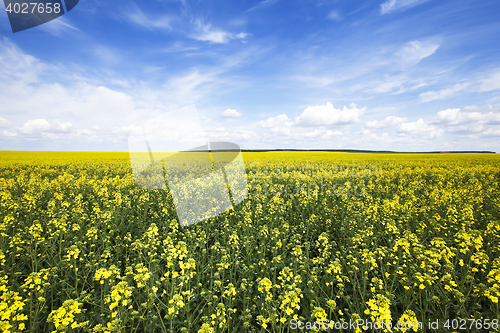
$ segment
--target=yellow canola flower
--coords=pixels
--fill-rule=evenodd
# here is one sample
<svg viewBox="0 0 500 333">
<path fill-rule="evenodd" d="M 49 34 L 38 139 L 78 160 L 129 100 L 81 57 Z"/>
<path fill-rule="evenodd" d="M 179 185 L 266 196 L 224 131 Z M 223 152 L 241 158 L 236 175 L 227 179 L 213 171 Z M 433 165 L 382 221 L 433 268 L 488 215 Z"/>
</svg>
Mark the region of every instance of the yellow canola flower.
<svg viewBox="0 0 500 333">
<path fill-rule="evenodd" d="M 82 312 L 80 308 L 83 304 L 78 302 L 79 301 L 71 299 L 65 301 L 61 307 L 56 310 L 54 310 L 49 314 L 48 321 L 54 323 L 56 330 L 52 331 L 52 333 L 57 333 L 58 331 L 65 330 L 71 327 L 73 329 L 80 327 L 85 327 L 89 322 L 78 323 L 75 316 Z"/>
<path fill-rule="evenodd" d="M 212 333 L 214 332 L 214 328 L 211 327 L 208 323 L 204 323 L 200 329 L 199 328 L 198 333 Z"/>
<path fill-rule="evenodd" d="M 400 331 L 404 333 L 407 331 L 414 330 L 412 331 L 417 332 L 419 328 L 419 323 L 416 317 L 416 314 L 411 310 L 406 310 L 400 318 L 396 326 L 396 330 Z"/>
<path fill-rule="evenodd" d="M 327 315 L 324 309 L 320 307 L 315 307 L 312 312 L 312 318 L 313 316 L 316 320 L 316 322 L 320 322 L 324 321 L 327 317 Z"/>
<path fill-rule="evenodd" d="M 365 310 L 365 314 L 369 314 L 372 321 L 381 324 L 385 327 L 387 323 L 391 323 L 392 318 L 390 308 L 390 300 L 386 297 L 382 295 L 378 294 L 376 296 L 368 301 L 367 304 L 369 308 Z M 385 332 L 391 331 L 387 327 L 384 331 Z"/>
<path fill-rule="evenodd" d="M 21 321 L 25 321 L 29 318 L 22 313 L 25 305 L 25 301 L 20 297 L 18 292 L 9 291 L 6 286 L 7 282 L 7 276 L 3 276 L 5 277 L 0 278 L 0 332 L 10 332 L 17 324 L 20 331 L 21 330 L 25 330 L 25 325 Z"/>
<path fill-rule="evenodd" d="M 269 293 L 269 292 L 272 287 L 272 283 L 268 278 L 264 278 L 259 282 L 258 289 L 261 293 L 265 294 Z"/>
</svg>

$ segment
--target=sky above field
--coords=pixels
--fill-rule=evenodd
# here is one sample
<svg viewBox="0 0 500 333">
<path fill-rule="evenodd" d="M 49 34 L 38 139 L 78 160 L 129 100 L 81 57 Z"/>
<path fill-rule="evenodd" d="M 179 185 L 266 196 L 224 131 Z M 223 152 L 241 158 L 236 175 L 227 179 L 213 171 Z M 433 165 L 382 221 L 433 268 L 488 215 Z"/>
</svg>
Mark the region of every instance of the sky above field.
<svg viewBox="0 0 500 333">
<path fill-rule="evenodd" d="M 176 109 L 195 104 L 207 141 L 232 141 L 244 148 L 307 148 L 395 150 L 400 151 L 457 150 L 490 150 L 500 152 L 500 2 L 496 0 L 365 0 L 317 1 L 313 0 L 215 1 L 110 1 L 82 0 L 73 10 L 58 19 L 18 33 L 12 33 L 4 6 L 0 18 L 0 150 L 63 150 L 128 151 L 128 134 L 143 123 Z"/>
</svg>

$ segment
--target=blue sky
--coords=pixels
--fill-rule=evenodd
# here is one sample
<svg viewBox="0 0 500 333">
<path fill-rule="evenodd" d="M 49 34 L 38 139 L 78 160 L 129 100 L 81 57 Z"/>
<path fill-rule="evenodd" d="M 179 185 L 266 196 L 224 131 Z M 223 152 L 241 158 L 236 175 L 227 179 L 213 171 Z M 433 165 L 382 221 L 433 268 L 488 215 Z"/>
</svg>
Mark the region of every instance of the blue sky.
<svg viewBox="0 0 500 333">
<path fill-rule="evenodd" d="M 5 11 L 0 16 L 0 150 L 66 150 L 127 151 L 127 136 L 135 126 L 171 110 L 195 103 L 206 136 L 213 141 L 231 141 L 245 148 L 324 148 L 381 149 L 405 151 L 450 150 L 500 150 L 500 1 L 477 1 L 395 0 L 365 1 L 275 0 L 253 1 L 108 1 L 82 0 L 71 12 L 46 24 L 13 34 Z"/>
</svg>

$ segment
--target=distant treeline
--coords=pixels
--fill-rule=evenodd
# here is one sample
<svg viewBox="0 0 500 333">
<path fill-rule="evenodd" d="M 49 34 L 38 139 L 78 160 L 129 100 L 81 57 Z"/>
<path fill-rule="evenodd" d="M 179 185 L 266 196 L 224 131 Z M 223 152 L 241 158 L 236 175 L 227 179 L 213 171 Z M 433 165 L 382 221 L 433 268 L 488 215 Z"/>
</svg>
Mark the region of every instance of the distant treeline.
<svg viewBox="0 0 500 333">
<path fill-rule="evenodd" d="M 438 151 L 416 152 L 403 152 L 383 150 L 367 150 L 345 149 L 241 149 L 242 152 L 304 152 L 333 152 L 356 153 L 395 153 L 399 154 L 403 153 L 408 154 L 432 154 L 455 153 L 477 153 L 496 154 L 496 152 L 490 151 Z"/>
</svg>

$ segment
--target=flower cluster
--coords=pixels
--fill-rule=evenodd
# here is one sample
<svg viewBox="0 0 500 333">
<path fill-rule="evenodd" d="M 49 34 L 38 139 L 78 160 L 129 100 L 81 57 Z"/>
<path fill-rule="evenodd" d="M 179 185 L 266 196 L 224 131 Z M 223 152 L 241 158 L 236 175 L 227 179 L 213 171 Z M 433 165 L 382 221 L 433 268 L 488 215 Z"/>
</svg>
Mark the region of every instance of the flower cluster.
<svg viewBox="0 0 500 333">
<path fill-rule="evenodd" d="M 374 298 L 369 300 L 367 304 L 369 308 L 365 310 L 365 314 L 369 315 L 373 323 L 379 323 L 381 327 L 386 327 L 388 323 L 392 323 L 392 318 L 390 308 L 390 300 L 383 295 L 377 294 Z M 386 332 L 390 329 L 386 328 L 383 330 Z"/>
<path fill-rule="evenodd" d="M 9 291 L 7 288 L 7 276 L 2 276 L 4 277 L 0 277 L 0 330 L 5 333 L 21 331 L 25 329 L 25 322 L 28 318 L 25 314 L 22 313 L 25 305 L 25 301 L 20 297 L 18 292 Z"/>
<path fill-rule="evenodd" d="M 81 327 L 84 327 L 88 325 L 88 321 L 84 322 L 77 322 L 77 315 L 82 313 L 81 306 L 84 305 L 76 300 L 70 299 L 68 300 L 64 301 L 63 305 L 56 310 L 54 310 L 49 314 L 48 321 L 52 322 L 57 330 L 52 331 L 55 333 L 68 330 L 69 328 L 74 329 Z"/>
</svg>

